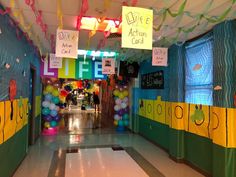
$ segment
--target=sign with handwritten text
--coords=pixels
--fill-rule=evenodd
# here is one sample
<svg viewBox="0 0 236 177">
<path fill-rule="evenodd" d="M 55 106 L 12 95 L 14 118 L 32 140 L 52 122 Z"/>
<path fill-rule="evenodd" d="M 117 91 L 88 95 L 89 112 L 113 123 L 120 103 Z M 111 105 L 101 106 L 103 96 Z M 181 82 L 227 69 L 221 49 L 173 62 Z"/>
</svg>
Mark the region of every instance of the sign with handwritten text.
<svg viewBox="0 0 236 177">
<path fill-rule="evenodd" d="M 77 55 L 78 45 L 78 38 L 79 34 L 78 31 L 65 30 L 59 29 L 57 30 L 56 45 L 56 57 L 74 58 L 77 58 L 78 54 Z"/>
<path fill-rule="evenodd" d="M 164 48 L 154 47 L 152 51 L 152 66 L 167 66 L 168 50 L 168 48 Z"/>
<path fill-rule="evenodd" d="M 115 63 L 114 59 L 110 58 L 103 58 L 102 61 L 102 74 L 115 74 Z"/>
<path fill-rule="evenodd" d="M 153 23 L 153 10 L 135 7 L 131 7 L 123 6 L 122 9 L 122 48 L 146 49 L 151 50 L 152 48 L 152 43 Z"/>
<path fill-rule="evenodd" d="M 62 68 L 62 58 L 60 57 L 56 57 L 55 54 L 51 53 L 50 54 L 50 68 Z"/>
<path fill-rule="evenodd" d="M 164 74 L 163 70 L 159 70 L 161 71 L 152 72 L 154 73 L 149 73 L 141 75 L 141 88 L 144 89 L 164 89 Z"/>
</svg>

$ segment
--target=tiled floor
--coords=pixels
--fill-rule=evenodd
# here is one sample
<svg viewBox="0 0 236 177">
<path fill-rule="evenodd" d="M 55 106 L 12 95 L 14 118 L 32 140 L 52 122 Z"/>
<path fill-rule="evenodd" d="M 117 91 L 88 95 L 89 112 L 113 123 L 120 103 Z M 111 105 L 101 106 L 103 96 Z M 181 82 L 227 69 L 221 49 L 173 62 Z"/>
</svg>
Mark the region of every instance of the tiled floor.
<svg viewBox="0 0 236 177">
<path fill-rule="evenodd" d="M 66 174 L 73 173 L 73 169 L 68 171 L 70 162 L 74 168 L 75 165 L 78 171 L 82 170 L 82 164 L 85 165 L 84 160 L 89 161 L 97 168 L 101 167 L 102 168 L 109 169 L 110 176 L 115 176 L 112 172 L 117 170 L 112 170 L 111 165 L 114 166 L 108 162 L 106 158 L 111 158 L 116 157 L 112 155 L 109 157 L 109 151 L 106 155 L 102 155 L 103 151 L 101 147 L 105 147 L 113 145 L 117 145 L 129 148 L 125 151 L 130 155 L 124 154 L 119 157 L 114 158 L 114 160 L 117 158 L 123 166 L 122 159 L 127 157 L 129 161 L 126 159 L 129 169 L 140 169 L 137 165 L 138 163 L 142 170 L 146 164 L 150 163 L 153 167 L 155 169 L 161 172 L 165 177 L 201 177 L 203 176 L 185 164 L 176 163 L 169 158 L 168 154 L 139 135 L 127 132 L 121 133 L 117 133 L 106 125 L 103 129 L 102 119 L 97 114 L 96 116 L 91 112 L 90 116 L 83 116 L 85 112 L 77 110 L 70 116 L 65 116 L 68 120 L 66 124 L 68 129 L 56 136 L 43 136 L 39 138 L 35 145 L 31 146 L 28 154 L 16 172 L 14 177 L 48 177 L 64 175 Z M 73 161 L 79 158 L 78 154 L 74 153 L 63 153 L 67 148 L 72 149 L 76 149 L 83 153 L 84 157 L 80 166 Z M 101 176 L 97 173 L 103 169 L 95 169 L 92 171 L 84 171 L 84 174 L 89 174 L 88 177 L 92 175 L 97 177 Z M 91 147 L 96 150 L 92 151 L 86 151 Z M 147 162 L 139 163 L 140 158 Z M 97 165 L 101 162 L 104 162 L 103 165 Z M 65 158 L 67 158 L 68 163 L 65 163 Z M 78 177 L 83 176 L 78 172 Z M 71 121 L 71 127 L 69 127 L 69 121 Z M 135 158 L 137 164 L 133 163 Z M 127 173 L 127 177 L 132 176 Z M 84 170 L 88 169 L 88 163 L 87 166 Z M 62 163 L 58 166 L 55 164 Z M 100 152 L 100 156 L 98 156 L 98 152 Z M 93 152 L 95 156 L 91 156 Z M 66 170 L 62 168 L 66 166 Z M 83 123 L 84 120 L 88 123 Z M 74 119 L 73 121 L 68 119 Z M 132 161 L 132 164 L 128 163 Z M 98 157 L 101 161 L 99 162 Z M 97 161 L 98 163 L 93 163 Z"/>
</svg>

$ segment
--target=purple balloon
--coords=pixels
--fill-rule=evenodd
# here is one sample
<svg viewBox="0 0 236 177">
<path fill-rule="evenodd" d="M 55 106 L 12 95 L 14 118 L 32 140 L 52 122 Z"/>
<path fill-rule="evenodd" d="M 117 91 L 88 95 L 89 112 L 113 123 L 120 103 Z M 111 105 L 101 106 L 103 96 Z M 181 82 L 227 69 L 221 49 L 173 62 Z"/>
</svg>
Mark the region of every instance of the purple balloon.
<svg viewBox="0 0 236 177">
<path fill-rule="evenodd" d="M 125 113 L 128 113 L 129 111 L 129 107 L 126 107 L 124 110 Z"/>
<path fill-rule="evenodd" d="M 124 112 L 122 108 L 121 110 L 118 111 L 118 115 L 121 116 L 125 113 Z"/>
<path fill-rule="evenodd" d="M 61 118 L 57 115 L 58 116 L 53 117 L 53 120 L 58 122 L 58 120 L 59 122 Z"/>
<path fill-rule="evenodd" d="M 48 122 L 52 121 L 52 117 L 49 115 L 47 115 L 43 117 L 44 120 Z"/>
</svg>

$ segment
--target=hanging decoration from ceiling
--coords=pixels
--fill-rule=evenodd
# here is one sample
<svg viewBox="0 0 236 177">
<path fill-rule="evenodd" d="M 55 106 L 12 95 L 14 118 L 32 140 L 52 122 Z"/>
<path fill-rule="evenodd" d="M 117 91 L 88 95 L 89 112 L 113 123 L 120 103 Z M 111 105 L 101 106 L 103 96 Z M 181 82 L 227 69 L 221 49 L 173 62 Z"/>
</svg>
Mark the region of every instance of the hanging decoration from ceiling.
<svg viewBox="0 0 236 177">
<path fill-rule="evenodd" d="M 144 49 L 151 50 L 152 48 L 152 41 L 153 15 L 153 11 L 148 9 L 133 7 L 129 7 L 123 6 L 122 9 L 122 43 L 121 41 L 122 48 L 129 48 Z"/>
<path fill-rule="evenodd" d="M 79 32 L 78 31 L 66 30 L 61 29 L 57 29 L 56 44 L 56 57 L 76 58 L 77 58 L 79 36 Z"/>
<path fill-rule="evenodd" d="M 58 27 L 59 29 L 63 29 L 63 16 L 62 9 L 61 0 L 57 0 L 57 13 Z"/>
<path fill-rule="evenodd" d="M 86 13 L 89 8 L 88 0 L 82 0 L 82 4 L 79 16 L 77 18 L 77 23 L 76 27 L 79 31 L 80 30 L 81 22 L 83 15 L 84 17 Z"/>
</svg>

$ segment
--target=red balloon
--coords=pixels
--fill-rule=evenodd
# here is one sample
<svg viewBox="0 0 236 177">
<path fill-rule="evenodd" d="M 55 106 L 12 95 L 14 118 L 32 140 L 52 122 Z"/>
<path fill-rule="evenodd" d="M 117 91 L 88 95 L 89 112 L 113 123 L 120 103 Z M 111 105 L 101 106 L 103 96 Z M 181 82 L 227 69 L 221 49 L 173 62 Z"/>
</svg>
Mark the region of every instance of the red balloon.
<svg viewBox="0 0 236 177">
<path fill-rule="evenodd" d="M 62 97 L 65 97 L 69 94 L 68 93 L 66 90 L 62 90 L 61 89 L 60 94 Z"/>
</svg>

